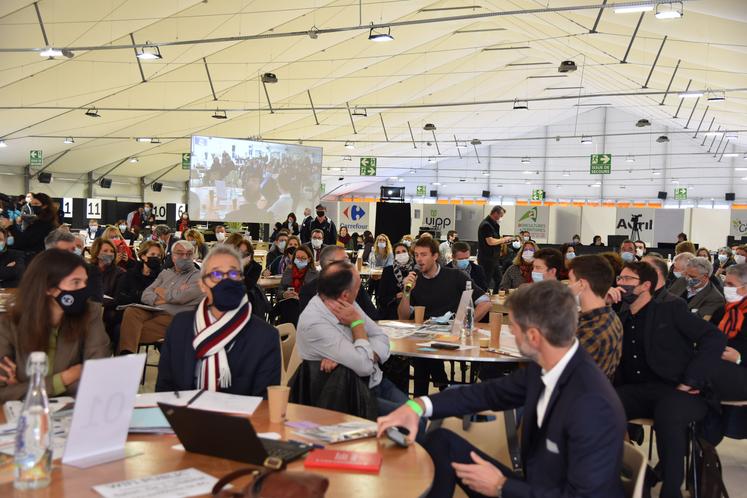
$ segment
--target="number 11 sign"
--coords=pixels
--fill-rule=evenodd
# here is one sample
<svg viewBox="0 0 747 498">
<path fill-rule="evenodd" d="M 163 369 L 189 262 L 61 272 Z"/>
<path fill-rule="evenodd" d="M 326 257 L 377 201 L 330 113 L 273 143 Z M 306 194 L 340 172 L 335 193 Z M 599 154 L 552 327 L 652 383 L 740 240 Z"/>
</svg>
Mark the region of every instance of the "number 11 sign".
<svg viewBox="0 0 747 498">
<path fill-rule="evenodd" d="M 101 199 L 92 198 L 88 198 L 86 201 L 86 219 L 99 219 L 102 217 L 101 212 L 102 214 L 101 203 Z"/>
</svg>

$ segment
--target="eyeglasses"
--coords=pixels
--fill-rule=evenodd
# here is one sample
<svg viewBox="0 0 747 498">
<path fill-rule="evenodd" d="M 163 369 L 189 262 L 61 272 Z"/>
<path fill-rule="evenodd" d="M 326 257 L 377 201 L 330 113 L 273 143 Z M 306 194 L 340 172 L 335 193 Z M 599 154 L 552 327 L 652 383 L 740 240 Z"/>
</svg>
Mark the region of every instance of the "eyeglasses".
<svg viewBox="0 0 747 498">
<path fill-rule="evenodd" d="M 180 258 L 191 258 L 194 256 L 194 252 L 190 251 L 188 252 L 175 252 L 171 253 L 173 254 Z"/>
<path fill-rule="evenodd" d="M 238 281 L 243 280 L 243 273 L 239 270 L 230 270 L 226 272 L 217 271 L 217 270 L 208 273 L 207 275 L 203 276 L 203 279 L 210 279 L 214 283 L 218 283 L 223 280 L 227 278 L 231 280 Z"/>
<path fill-rule="evenodd" d="M 620 275 L 616 277 L 616 281 L 618 282 L 623 281 L 631 281 L 640 280 L 640 278 L 639 277 L 623 275 Z"/>
</svg>

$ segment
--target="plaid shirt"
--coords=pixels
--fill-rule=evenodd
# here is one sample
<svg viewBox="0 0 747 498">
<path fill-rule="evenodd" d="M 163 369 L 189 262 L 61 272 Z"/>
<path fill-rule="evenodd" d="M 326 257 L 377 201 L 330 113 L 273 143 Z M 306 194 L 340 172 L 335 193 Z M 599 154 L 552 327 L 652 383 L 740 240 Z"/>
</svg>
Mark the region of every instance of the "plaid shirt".
<svg viewBox="0 0 747 498">
<path fill-rule="evenodd" d="M 577 334 L 580 343 L 592 357 L 608 378 L 612 378 L 620 362 L 622 351 L 623 328 L 619 319 L 609 305 L 589 311 L 580 313 Z"/>
</svg>

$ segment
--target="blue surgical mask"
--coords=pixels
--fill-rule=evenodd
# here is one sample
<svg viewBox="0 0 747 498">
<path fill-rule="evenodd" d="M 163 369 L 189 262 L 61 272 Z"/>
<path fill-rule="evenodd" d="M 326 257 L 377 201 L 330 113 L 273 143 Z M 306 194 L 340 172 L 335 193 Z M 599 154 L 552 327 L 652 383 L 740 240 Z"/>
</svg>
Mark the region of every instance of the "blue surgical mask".
<svg viewBox="0 0 747 498">
<path fill-rule="evenodd" d="M 694 288 L 700 285 L 700 280 L 696 278 L 688 278 L 687 281 L 687 286 L 691 288 Z"/>
<path fill-rule="evenodd" d="M 1 242 L 0 243 L 0 252 L 4 251 L 6 247 L 6 243 L 3 241 Z"/>
<path fill-rule="evenodd" d="M 12 246 L 14 243 L 14 237 L 12 236 L 8 236 L 6 240 L 7 246 Z"/>
<path fill-rule="evenodd" d="M 567 260 L 571 260 L 576 257 L 576 256 L 575 252 L 570 252 L 566 253 L 566 258 Z"/>
<path fill-rule="evenodd" d="M 469 259 L 464 259 L 460 260 L 454 260 L 456 261 L 456 265 L 458 269 L 465 270 L 469 267 Z"/>
<path fill-rule="evenodd" d="M 512 247 L 517 250 L 521 247 L 521 243 L 519 241 L 515 241 L 512 243 Z"/>
<path fill-rule="evenodd" d="M 385 249 L 387 245 L 386 242 L 378 242 L 377 244 L 378 248 L 383 249 Z"/>
<path fill-rule="evenodd" d="M 544 274 L 541 272 L 534 272 L 534 270 L 531 274 L 533 282 L 540 282 L 544 280 Z"/>
<path fill-rule="evenodd" d="M 285 250 L 286 246 L 286 241 L 280 241 L 276 243 L 278 248 L 281 252 Z"/>
<path fill-rule="evenodd" d="M 718 257 L 718 259 L 721 264 L 725 263 L 728 259 L 728 255 L 724 254 L 719 254 Z"/>
<path fill-rule="evenodd" d="M 308 261 L 303 261 L 295 258 L 294 263 L 299 270 L 302 270 L 307 267 L 308 263 Z"/>
<path fill-rule="evenodd" d="M 632 262 L 635 260 L 635 256 L 633 253 L 629 252 L 622 252 L 620 256 L 623 261 L 627 263 Z"/>
<path fill-rule="evenodd" d="M 83 251 L 82 250 L 81 248 L 77 247 L 76 246 L 73 250 L 74 254 L 76 254 L 78 256 L 82 256 Z"/>
</svg>

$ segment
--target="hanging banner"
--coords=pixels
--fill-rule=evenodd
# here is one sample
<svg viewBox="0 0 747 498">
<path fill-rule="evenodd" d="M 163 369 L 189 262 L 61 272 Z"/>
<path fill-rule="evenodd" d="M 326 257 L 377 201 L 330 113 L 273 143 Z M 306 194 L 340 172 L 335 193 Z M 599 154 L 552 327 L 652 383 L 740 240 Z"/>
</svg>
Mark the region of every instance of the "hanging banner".
<svg viewBox="0 0 747 498">
<path fill-rule="evenodd" d="M 730 226 L 730 230 L 729 235 L 730 235 L 736 238 L 747 236 L 747 210 L 733 209 L 731 211 Z"/>
<path fill-rule="evenodd" d="M 617 208 L 616 227 L 615 235 L 626 235 L 633 240 L 641 240 L 650 245 L 654 240 L 654 227 L 655 209 L 651 208 Z"/>
<path fill-rule="evenodd" d="M 516 206 L 516 216 L 515 233 L 517 234 L 522 231 L 529 231 L 532 239 L 538 242 L 546 242 L 548 237 L 549 229 L 549 206 Z"/>
<path fill-rule="evenodd" d="M 421 227 L 443 232 L 444 234 L 449 230 L 455 229 L 455 206 L 446 204 L 425 204 L 423 207 L 421 222 Z"/>
<path fill-rule="evenodd" d="M 347 227 L 349 233 L 357 232 L 361 232 L 366 230 L 370 230 L 370 210 L 369 203 L 347 202 L 341 202 L 339 205 L 339 225 L 338 230 L 342 227 Z"/>
</svg>

